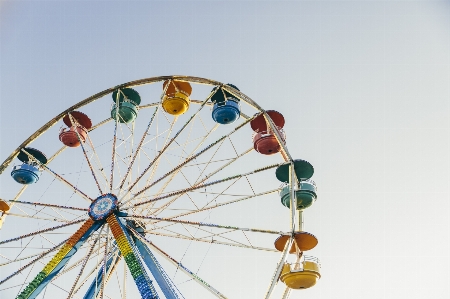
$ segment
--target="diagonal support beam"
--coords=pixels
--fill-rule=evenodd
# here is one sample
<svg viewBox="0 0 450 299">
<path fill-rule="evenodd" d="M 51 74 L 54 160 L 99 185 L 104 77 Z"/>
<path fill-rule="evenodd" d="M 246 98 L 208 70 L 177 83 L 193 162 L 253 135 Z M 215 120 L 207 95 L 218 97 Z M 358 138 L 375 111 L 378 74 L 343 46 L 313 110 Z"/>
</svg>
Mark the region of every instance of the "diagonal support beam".
<svg viewBox="0 0 450 299">
<path fill-rule="evenodd" d="M 166 299 L 180 299 L 173 287 L 173 283 L 167 275 L 155 257 L 146 245 L 141 241 L 137 238 L 135 241 L 136 246 L 140 253 L 147 267 L 151 272 L 153 277 L 154 277 L 158 284 Z"/>
<path fill-rule="evenodd" d="M 115 214 L 111 214 L 106 220 L 109 226 L 114 237 L 134 280 L 137 287 L 141 295 L 142 299 L 159 299 L 158 295 L 154 287 L 143 266 L 138 254 L 134 248 L 133 240 L 128 233 L 124 226 Z"/>
<path fill-rule="evenodd" d="M 69 261 L 74 256 L 77 251 L 91 235 L 95 231 L 102 226 L 103 223 L 99 222 L 95 222 L 91 219 L 88 219 L 68 240 L 59 251 L 44 268 L 15 299 L 35 299 L 40 293 Z"/>
</svg>

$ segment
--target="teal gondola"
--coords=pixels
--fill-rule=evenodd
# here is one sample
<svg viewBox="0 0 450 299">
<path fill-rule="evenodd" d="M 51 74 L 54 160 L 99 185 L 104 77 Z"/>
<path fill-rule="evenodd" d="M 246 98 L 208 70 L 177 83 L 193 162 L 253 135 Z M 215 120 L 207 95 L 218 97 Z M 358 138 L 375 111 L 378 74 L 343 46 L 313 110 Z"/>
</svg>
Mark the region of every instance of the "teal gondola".
<svg viewBox="0 0 450 299">
<path fill-rule="evenodd" d="M 129 123 L 133 122 L 136 118 L 138 114 L 138 105 L 140 104 L 141 100 L 140 96 L 138 92 L 131 88 L 124 88 L 116 90 L 112 94 L 113 104 L 111 110 L 111 117 L 115 120 L 117 115 L 118 122 L 123 123 Z"/>
</svg>

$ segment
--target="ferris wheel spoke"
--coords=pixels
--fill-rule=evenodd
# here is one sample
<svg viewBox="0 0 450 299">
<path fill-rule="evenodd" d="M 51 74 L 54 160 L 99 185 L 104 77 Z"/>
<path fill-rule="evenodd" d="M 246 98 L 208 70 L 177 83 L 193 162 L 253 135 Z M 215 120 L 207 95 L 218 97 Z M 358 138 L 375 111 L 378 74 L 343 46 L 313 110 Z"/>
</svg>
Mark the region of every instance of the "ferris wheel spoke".
<svg viewBox="0 0 450 299">
<path fill-rule="evenodd" d="M 149 185 L 145 187 L 136 193 L 135 192 L 135 196 L 137 196 L 141 194 L 165 178 L 169 175 L 177 171 L 187 164 L 191 161 L 198 158 L 201 155 L 205 153 L 210 149 L 217 145 L 218 144 L 222 144 L 221 142 L 227 138 L 229 138 L 233 133 L 237 132 L 240 128 L 244 127 L 244 125 L 253 119 L 253 118 L 245 121 L 233 130 L 227 134 L 221 137 L 197 153 L 196 154 L 192 154 L 184 161 L 167 173 Z M 217 123 L 212 130 L 206 135 L 201 144 L 205 141 L 208 136 L 218 127 Z M 196 148 L 194 151 L 197 150 Z"/>
<path fill-rule="evenodd" d="M 114 119 L 115 120 L 114 133 L 112 149 L 111 167 L 110 176 L 109 192 L 112 192 L 113 186 L 114 171 L 115 157 L 116 149 L 117 135 L 117 131 L 119 119 L 119 110 L 118 108 L 114 111 L 116 111 Z M 120 89 L 119 89 L 116 96 L 116 107 L 119 107 Z"/>
<path fill-rule="evenodd" d="M 22 246 L 22 241 L 19 248 L 19 246 L 15 247 L 11 247 L 17 249 L 18 252 L 15 252 L 14 254 L 18 253 L 17 254 L 14 258 L 15 259 L 19 258 L 26 249 L 32 249 L 31 245 L 30 244 L 34 239 L 35 238 L 34 236 L 26 242 L 25 246 Z M 41 243 L 41 248 L 33 248 L 36 249 L 43 250 L 48 248 L 43 248 L 43 246 Z M 5 248 L 4 246 L 1 248 Z M 48 249 L 50 249 L 49 247 Z"/>
<path fill-rule="evenodd" d="M 202 180 L 199 183 L 200 178 L 202 177 L 204 172 L 205 172 L 207 168 L 211 163 L 215 157 L 217 153 L 223 144 L 225 140 L 224 138 L 221 142 L 221 143 L 216 149 L 216 150 L 210 158 L 205 164 L 205 165 L 202 170 L 197 177 L 194 184 L 198 184 L 203 182 L 207 180 L 208 176 L 207 176 Z M 237 156 L 236 159 L 238 158 Z M 227 165 L 226 163 L 225 165 Z"/>
<path fill-rule="evenodd" d="M 216 174 L 227 167 L 240 158 L 247 154 L 253 150 L 253 147 L 250 148 L 239 155 L 237 157 L 233 158 L 228 162 L 211 173 L 207 175 L 202 179 L 200 180 L 201 176 L 203 175 L 204 171 L 209 164 L 211 162 L 207 162 L 206 165 L 203 170 L 198 176 L 195 182 L 195 186 L 197 186 L 203 183 Z M 159 208 L 152 212 L 152 214 L 158 214 L 162 209 L 166 209 L 169 205 L 176 201 L 178 198 L 187 193 L 182 193 Z M 215 152 L 212 158 L 211 156 L 211 160 L 215 155 Z M 201 212 L 202 209 L 197 210 Z"/>
<path fill-rule="evenodd" d="M 66 209 L 62 208 L 61 210 L 65 210 L 67 214 L 74 216 L 76 218 L 69 220 L 65 217 L 59 212 L 60 208 L 58 207 L 54 207 L 51 205 L 47 206 L 46 204 L 36 205 L 37 206 L 43 206 L 43 208 L 38 209 L 34 207 L 34 203 L 23 202 L 15 201 L 20 204 L 24 204 L 24 207 L 17 206 L 15 207 L 24 214 L 17 214 L 9 212 L 5 213 L 5 214 L 13 216 L 34 219 L 48 220 L 52 221 L 67 222 L 73 221 L 82 216 L 69 211 L 79 210 L 77 208 L 73 209 Z M 42 211 L 47 207 L 48 207 L 54 212 L 59 216 L 46 212 Z M 46 218 L 36 215 L 45 215 L 53 218 Z M 25 211 L 24 208 L 31 210 L 28 212 Z M 85 211 L 84 209 L 81 211 Z"/>
<path fill-rule="evenodd" d="M 200 231 L 204 232 L 209 234 L 201 237 L 195 237 L 185 226 L 182 221 L 182 225 L 187 232 L 189 233 L 190 237 L 178 233 L 166 228 L 175 224 L 163 226 L 155 227 L 150 230 L 146 230 L 147 233 L 152 233 L 150 232 L 161 230 L 166 231 L 179 236 L 196 239 L 200 241 L 204 240 L 208 242 L 216 237 L 225 239 L 226 241 L 230 241 L 237 245 L 244 246 L 249 246 L 245 244 L 224 236 L 225 235 L 237 231 L 241 231 L 252 249 L 254 247 L 245 233 L 245 231 L 251 231 L 247 229 L 240 229 L 228 228 L 228 230 L 224 232 L 214 233 L 210 231 L 201 228 L 199 227 L 204 225 L 185 223 Z M 288 233 L 279 232 L 271 231 L 267 231 L 255 229 L 253 232 L 256 232 L 281 235 L 288 235 Z M 210 225 L 206 226 L 214 227 Z"/>
<path fill-rule="evenodd" d="M 99 261 L 98 260 L 96 264 L 92 269 L 81 282 L 75 289 L 73 294 L 77 294 L 80 289 L 92 275 L 98 269 L 99 269 L 102 262 L 102 260 Z M 99 254 L 94 254 L 93 258 L 97 257 L 98 255 Z"/>
<path fill-rule="evenodd" d="M 116 109 L 116 111 L 114 119 L 115 120 L 114 133 L 112 148 L 111 168 L 110 181 L 109 191 L 112 192 L 113 189 L 114 169 L 116 157 L 117 148 L 123 143 L 125 143 L 126 139 L 121 140 L 121 142 L 117 147 L 117 132 L 119 127 L 120 129 L 123 137 L 123 133 L 122 126 L 119 126 L 119 119 L 122 124 L 126 125 L 126 126 L 132 133 L 132 130 L 128 125 L 127 123 L 122 117 L 119 113 L 119 109 Z M 116 97 L 116 107 L 120 107 L 119 106 L 120 93 L 126 99 L 126 95 L 119 88 Z"/>
<path fill-rule="evenodd" d="M 10 202 L 9 207 L 10 209 L 14 206 L 16 201 L 19 199 L 22 194 L 27 188 L 28 185 L 23 185 L 25 186 L 22 186 L 18 193 L 15 196 Z M 5 220 L 7 213 L 3 213 L 0 217 L 0 230 Z"/>
<path fill-rule="evenodd" d="M 91 173 L 93 177 L 98 188 L 100 194 L 102 194 L 103 193 L 99 183 L 96 176 L 90 160 L 86 152 L 85 148 L 83 144 L 84 143 L 78 131 L 78 129 L 73 130 L 75 131 L 79 143 L 80 143 L 84 156 L 91 171 Z M 81 127 L 81 126 L 74 118 L 71 114 L 70 112 L 69 114 L 68 114 L 71 125 L 72 126 Z"/>
<path fill-rule="evenodd" d="M 53 214 L 46 212 L 42 211 L 46 208 L 37 209 L 33 207 L 30 207 L 30 205 L 25 205 L 25 207 L 29 209 L 33 213 L 28 213 L 18 206 L 16 206 L 19 211 L 23 213 L 23 215 L 10 213 L 8 211 L 8 215 L 22 216 L 23 217 L 33 219 L 39 219 L 37 215 L 45 215 L 54 218 L 47 218 L 49 219 L 53 219 L 54 221 L 65 222 L 69 222 L 75 220 L 75 219 L 80 217 L 80 215 L 72 213 L 73 212 L 65 212 L 68 214 L 77 218 L 70 220 L 69 220 L 60 213 L 57 208 L 51 207 L 50 208 L 52 211 L 56 213 L 59 217 L 58 217 Z M 43 218 L 41 217 L 41 219 L 45 219 Z"/>
<path fill-rule="evenodd" d="M 286 287 L 284 292 L 282 296 L 282 299 L 288 299 L 290 295 L 291 289 L 292 288 Z"/>
<path fill-rule="evenodd" d="M 205 148 L 196 154 L 190 157 L 180 164 L 164 175 L 160 178 L 154 181 L 154 182 L 147 186 L 142 189 L 135 194 L 135 196 L 138 196 L 164 179 L 175 172 L 179 171 L 182 167 L 191 161 L 197 158 L 202 154 L 206 152 L 213 147 L 219 143 L 224 139 L 227 137 L 223 136 L 216 141 Z"/>
<path fill-rule="evenodd" d="M 135 126 L 136 124 L 137 123 L 133 122 L 132 127 L 130 150 L 130 152 L 128 156 L 127 155 L 128 161 L 128 163 L 126 164 L 127 168 L 130 164 L 132 160 L 134 151 L 135 151 L 134 147 L 135 137 Z M 118 193 L 120 193 L 120 188 L 118 188 Z M 132 178 L 132 176 L 130 176 L 130 181 Z M 128 171 L 128 168 L 127 169 Z"/>
<path fill-rule="evenodd" d="M 281 164 L 275 164 L 267 166 L 242 174 L 240 174 L 232 176 L 219 180 L 207 183 L 200 184 L 195 186 L 177 191 L 172 192 L 163 196 L 156 197 L 136 204 L 132 207 L 134 207 L 157 201 L 179 195 L 188 192 L 203 188 L 221 183 L 231 180 L 238 179 L 242 177 L 260 172 L 274 168 L 279 166 Z M 130 208 L 131 207 L 126 207 L 122 210 L 126 210 Z"/>
<path fill-rule="evenodd" d="M 24 215 L 12 213 L 5 213 L 5 215 L 7 215 L 17 217 L 32 219 L 37 220 L 41 220 L 54 221 L 67 223 L 71 221 L 68 220 L 66 220 L 55 218 L 56 217 L 50 218 L 40 217 L 32 215 Z"/>
<path fill-rule="evenodd" d="M 88 201 L 94 201 L 84 193 L 61 176 L 44 164 L 43 164 L 33 156 L 30 154 L 24 149 L 22 149 L 22 153 L 23 151 L 28 157 L 30 159 L 39 165 L 44 169 L 53 175 L 54 177 L 68 186 L 77 194 Z"/>
<path fill-rule="evenodd" d="M 54 217 L 54 220 L 64 222 L 68 221 L 67 219 L 55 210 L 52 208 L 50 208 L 60 216 L 61 217 L 57 217 L 57 216 L 42 211 L 46 208 L 37 209 L 28 205 L 27 205 L 24 207 L 16 206 L 16 207 L 19 211 L 23 213 L 22 217 L 32 218 L 38 214 L 47 216 Z M 31 210 L 31 213 L 27 213 L 24 209 L 24 208 L 28 208 L 28 210 Z M 15 215 L 13 214 L 8 212 L 8 215 Z M 14 214 L 17 216 L 20 214 Z"/>
<path fill-rule="evenodd" d="M 198 211 L 206 207 L 212 202 L 216 202 L 217 198 L 227 191 L 230 188 L 238 181 L 239 181 L 240 178 L 237 179 L 231 182 L 231 184 L 219 193 L 211 200 L 204 205 L 203 207 L 199 208 L 194 204 Z M 166 208 L 174 202 L 178 197 L 176 197 L 168 202 L 162 207 Z M 160 209 L 156 211 L 153 211 L 152 215 L 157 215 L 162 212 L 162 209 Z M 187 195 L 192 202 L 191 196 L 190 198 L 189 193 L 185 193 L 186 197 Z"/>
<path fill-rule="evenodd" d="M 117 247 L 115 247 L 115 251 L 111 257 L 113 260 L 113 261 L 110 267 L 107 272 L 107 277 L 106 282 L 108 282 L 112 275 L 115 271 L 119 261 L 121 260 L 122 256 L 120 252 Z"/>
<path fill-rule="evenodd" d="M 195 211 L 190 211 L 179 214 L 168 218 L 163 218 L 166 220 L 176 220 L 173 218 L 178 218 L 184 216 L 201 212 L 209 210 L 223 206 L 239 202 L 253 198 L 270 194 L 274 193 L 279 191 L 281 189 L 274 189 L 268 191 L 245 197 L 221 203 L 214 206 L 207 207 L 201 210 Z M 148 217 L 153 218 L 154 222 L 151 222 L 153 225 L 164 220 L 158 220 L 157 217 L 146 216 L 142 216 L 141 219 L 144 218 Z M 152 233 L 152 230 L 148 230 L 145 232 Z M 279 234 L 283 234 L 285 233 L 279 232 L 276 233 Z M 129 216 L 133 218 L 135 216 Z M 210 241 L 205 241 L 208 242 Z"/>
<path fill-rule="evenodd" d="M 221 87 L 224 91 L 225 90 L 251 107 L 255 109 L 259 112 L 265 111 L 259 106 L 259 105 L 250 98 L 241 92 L 241 91 L 234 89 L 228 85 L 226 84 L 222 84 Z"/>
<path fill-rule="evenodd" d="M 230 185 L 229 185 L 222 191 L 214 196 L 213 199 L 212 199 L 203 206 L 202 209 L 207 207 L 213 202 L 215 202 L 217 206 L 217 199 L 221 196 L 230 188 L 242 178 L 237 178 L 236 180 L 232 181 Z"/>
<path fill-rule="evenodd" d="M 59 286 L 55 283 L 54 282 L 50 282 L 51 285 L 65 292 L 65 293 L 69 293 L 69 291 L 60 286 Z"/>
<path fill-rule="evenodd" d="M 226 299 L 226 297 L 216 289 L 209 284 L 191 271 L 179 262 L 174 259 L 161 249 L 152 242 L 147 239 L 138 233 L 132 228 L 129 228 L 132 232 L 143 244 L 148 246 L 152 248 L 157 252 L 163 257 L 170 262 L 176 267 L 181 270 L 195 281 L 205 288 L 210 292 L 217 297 L 222 299 Z"/>
<path fill-rule="evenodd" d="M 51 163 L 54 159 L 58 156 L 66 149 L 67 149 L 67 146 L 64 145 L 47 160 L 47 164 Z"/>
<path fill-rule="evenodd" d="M 127 136 L 125 136 L 125 134 L 123 131 L 123 126 L 119 126 L 121 135 L 121 136 L 122 137 L 117 139 L 121 142 L 117 145 L 117 149 L 118 148 L 122 146 L 125 147 L 125 152 L 127 152 L 127 144 L 128 140 L 132 141 L 134 139 L 132 139 L 134 135 L 133 134 L 134 126 L 133 124 L 131 128 L 127 126 L 130 131 L 129 135 Z M 134 125 L 134 122 L 133 123 Z"/>
<path fill-rule="evenodd" d="M 63 219 L 69 221 L 65 216 L 61 214 L 61 212 L 57 209 L 53 207 L 50 207 L 50 209 L 60 216 L 60 219 Z M 44 209 L 43 207 L 42 211 Z M 70 213 L 71 214 L 73 215 L 74 214 Z"/>
<path fill-rule="evenodd" d="M 121 190 L 123 186 L 126 181 L 129 174 L 137 157 L 140 152 L 142 146 L 154 121 L 156 115 L 158 111 L 159 107 L 157 105 L 154 112 L 140 141 L 129 164 L 126 174 L 123 176 L 122 180 L 119 185 L 119 190 Z"/>
<path fill-rule="evenodd" d="M 54 278 L 67 264 L 76 252 L 76 248 L 81 247 L 91 235 L 95 231 L 100 227 L 103 226 L 103 223 L 95 223 L 92 219 L 88 219 L 64 244 L 57 254 L 48 262 L 44 268 L 28 285 L 17 298 L 23 297 L 27 298 L 37 296 Z"/>
<path fill-rule="evenodd" d="M 280 154 L 281 154 L 285 161 L 285 162 L 289 162 L 293 163 L 294 161 L 287 148 L 284 142 L 280 132 L 276 125 L 274 123 L 270 116 L 268 115 L 266 111 L 263 112 L 264 119 L 265 119 L 267 124 L 269 125 L 281 148 Z"/>
<path fill-rule="evenodd" d="M 97 247 L 96 256 L 99 257 L 101 253 L 100 253 L 102 246 L 103 245 L 99 243 Z M 95 283 L 95 291 L 97 295 L 99 290 L 100 290 L 98 284 L 98 280 L 96 280 Z M 105 229 L 106 225 L 103 225 L 99 233 L 99 237 L 101 236 L 104 229 Z M 103 261 L 101 258 L 100 263 L 100 265 Z"/>
<path fill-rule="evenodd" d="M 76 268 L 85 261 L 85 258 L 83 257 L 71 265 L 66 267 L 54 277 L 53 281 L 57 280 L 60 276 L 61 277 L 67 273 L 75 269 Z M 96 256 L 94 255 L 90 257 L 89 260 L 96 258 Z"/>
<path fill-rule="evenodd" d="M 189 182 L 189 181 L 181 170 L 183 168 L 179 168 L 169 174 L 167 174 L 162 178 L 159 179 L 159 181 L 163 180 L 163 179 L 168 177 L 170 174 L 170 177 L 165 181 L 163 185 L 158 191 L 156 194 L 157 195 L 158 195 L 162 194 L 165 189 L 172 181 L 176 176 L 179 173 L 181 173 L 184 178 L 189 185 L 189 187 L 193 187 L 192 186 Z M 197 207 L 195 203 L 189 195 L 187 194 L 193 204 Z M 146 209 L 145 205 L 144 207 L 141 207 L 141 211 L 147 210 Z M 170 163 L 170 159 L 167 159 L 167 157 L 165 157 L 169 165 Z M 180 163 L 183 157 L 180 157 L 180 159 L 179 163 Z M 142 194 L 145 194 L 148 189 Z"/>
<path fill-rule="evenodd" d="M 117 161 L 116 165 L 117 169 L 116 172 L 116 176 L 117 174 L 120 178 L 121 176 L 121 164 L 117 162 L 121 162 L 126 165 L 127 165 L 126 161 L 125 160 L 120 154 L 116 152 L 116 159 L 117 157 L 116 163 Z M 115 189 L 113 185 L 113 190 Z"/>
<path fill-rule="evenodd" d="M 127 186 L 127 190 L 123 196 L 119 199 L 119 203 L 125 199 L 131 191 L 138 183 L 147 172 L 152 168 L 152 172 L 147 180 L 151 180 L 158 166 L 160 157 L 168 147 L 169 144 L 175 139 L 173 138 L 169 140 L 169 138 L 172 132 L 174 126 L 178 118 L 179 117 L 175 117 L 173 121 L 172 121 L 169 129 L 163 146 L 161 150 L 157 152 L 156 156 L 154 157 L 146 168 L 137 178 L 134 182 Z"/>
<path fill-rule="evenodd" d="M 38 253 L 36 254 L 28 255 L 28 256 L 20 258 L 16 258 L 12 260 L 9 259 L 4 256 L 5 255 L 0 254 L 0 257 L 4 257 L 2 258 L 9 260 L 8 262 L 0 263 L 0 267 L 15 263 L 19 261 L 21 261 L 35 257 L 41 254 L 42 253 Z"/>
<path fill-rule="evenodd" d="M 106 183 L 108 182 L 108 179 L 103 167 L 99 156 L 97 153 L 96 148 L 93 143 L 89 133 L 89 132 L 93 130 L 90 130 L 86 135 L 87 138 L 86 138 L 89 143 L 92 153 L 91 158 L 92 160 L 92 157 L 95 157 L 95 159 L 93 159 L 96 165 L 96 166 L 100 172 Z"/>
<path fill-rule="evenodd" d="M 133 188 L 142 177 L 144 175 L 145 175 L 154 163 L 154 162 L 158 160 L 165 151 L 173 142 L 184 130 L 189 124 L 192 120 L 194 120 L 197 115 L 202 109 L 209 100 L 213 93 L 211 93 L 200 105 L 200 107 L 187 121 L 174 136 L 170 140 L 167 144 L 165 144 L 163 148 L 159 152 L 155 158 L 148 166 L 133 184 L 128 188 L 128 193 Z"/>
<path fill-rule="evenodd" d="M 110 116 L 109 118 L 105 119 L 102 121 L 101 121 L 95 125 L 93 125 L 89 130 L 88 128 L 88 132 L 95 130 L 104 125 L 112 121 L 113 120 Z"/>
<path fill-rule="evenodd" d="M 44 257 L 55 250 L 60 247 L 67 242 L 68 239 L 65 240 L 57 245 L 40 254 L 38 257 L 27 264 L 23 266 L 9 276 L 0 281 L 0 285 L 7 281 L 13 277 L 20 273 L 27 268 L 35 263 L 39 261 Z"/>
<path fill-rule="evenodd" d="M 147 144 L 148 144 L 153 141 L 158 139 L 159 137 L 164 136 L 167 132 L 169 136 L 173 127 L 172 123 L 174 122 L 170 122 L 168 123 L 172 125 L 167 129 L 159 133 L 155 134 L 152 138 L 148 139 L 143 143 L 141 147 L 144 148 L 146 148 Z M 158 117 L 159 113 L 158 113 L 156 117 Z M 147 134 L 150 135 L 152 134 Z M 174 119 L 175 121 L 175 118 Z"/>
<path fill-rule="evenodd" d="M 57 245 L 55 243 L 50 240 L 44 235 L 40 235 L 42 239 L 43 238 L 44 239 L 54 246 Z"/>
<path fill-rule="evenodd" d="M 96 262 L 96 264 L 77 287 L 74 288 L 73 295 L 71 296 L 75 296 L 80 289 L 96 270 L 100 268 L 100 265 L 103 261 L 98 259 L 100 255 L 100 251 L 98 249 L 97 252 L 92 255 L 90 259 L 91 260 L 97 258 L 97 264 Z M 98 244 L 99 248 L 103 247 L 100 241 L 100 238 L 105 236 L 102 233 L 104 229 L 105 226 L 103 226 L 97 234 L 97 236 L 92 244 L 91 243 L 93 252 L 94 251 L 96 244 L 96 242 L 100 243 Z M 94 285 L 94 288 L 96 288 L 96 285 Z M 91 297 L 88 298 L 92 298 L 92 295 Z M 83 297 L 86 298 L 86 297 L 87 296 Z"/>
<path fill-rule="evenodd" d="M 108 254 L 109 238 L 109 227 L 106 228 L 107 233 L 106 240 L 104 248 L 104 252 L 103 263 L 102 271 L 101 290 L 101 299 L 105 298 L 104 297 L 105 283 L 107 276 L 107 258 Z"/>
<path fill-rule="evenodd" d="M 253 198 L 270 194 L 278 192 L 281 189 L 274 189 L 272 190 L 266 191 L 264 192 L 249 196 L 221 203 L 214 206 L 207 207 L 200 210 L 195 210 L 186 212 L 166 218 L 167 219 L 171 219 L 178 218 L 184 216 L 210 210 L 213 209 L 223 206 L 239 202 Z M 158 223 L 160 221 L 158 220 L 153 221 L 155 222 L 151 222 L 154 224 Z"/>
<path fill-rule="evenodd" d="M 251 232 L 263 233 L 279 235 L 289 235 L 289 233 L 285 232 L 269 230 L 258 229 L 252 228 L 245 228 L 233 226 L 229 226 L 209 223 L 192 221 L 172 219 L 168 218 L 155 217 L 151 216 L 128 215 L 124 217 L 127 218 L 151 220 L 161 222 L 169 222 L 186 224 L 194 226 L 202 226 L 218 228 L 233 230 L 233 231 L 237 230 Z"/>
<path fill-rule="evenodd" d="M 211 130 L 207 131 L 207 134 L 203 137 L 201 141 L 196 147 L 188 156 L 189 157 L 185 160 L 187 161 L 191 157 L 213 132 L 217 129 L 218 125 L 217 123 Z M 187 164 L 188 163 L 183 163 L 185 164 L 180 167 L 175 167 L 178 168 L 174 170 L 176 171 L 172 172 L 171 176 L 164 184 L 159 190 L 157 193 L 157 196 L 161 194 L 170 183 L 175 177 L 177 173 L 181 171 L 181 167 Z M 224 139 L 222 141 L 218 141 L 219 145 L 216 149 L 215 153 L 213 154 L 213 158 L 214 157 L 221 145 Z M 178 197 L 175 197 L 170 203 L 174 202 Z M 144 210 L 148 207 L 144 206 L 140 209 Z M 180 157 L 179 165 L 177 166 L 180 166 L 181 161 L 182 157 Z M 196 205 L 192 199 L 191 200 L 196 207 Z M 165 175 L 166 178 L 169 174 L 169 173 Z M 205 169 L 207 166 L 206 164 Z M 165 177 L 161 178 L 162 179 Z"/>
<path fill-rule="evenodd" d="M 278 281 L 284 264 L 287 258 L 287 255 L 292 245 L 294 238 L 293 240 L 292 235 L 287 243 L 286 241 L 285 247 L 282 253 L 274 273 L 272 277 L 272 279 L 268 289 L 265 295 L 265 299 L 269 299 L 274 288 Z"/>
<path fill-rule="evenodd" d="M 224 236 L 224 235 L 232 232 L 234 231 L 228 231 L 217 233 L 213 233 L 204 229 L 201 228 L 201 227 L 197 227 L 195 228 L 199 231 L 202 231 L 208 233 L 209 235 L 196 238 L 200 240 L 204 239 L 208 240 L 210 239 L 214 239 L 214 237 L 222 238 L 228 241 L 230 241 L 238 245 L 243 246 L 247 246 L 254 247 L 250 244 L 251 245 L 247 245 L 243 243 Z M 169 230 L 165 228 L 161 228 L 159 229 L 165 230 L 172 233 L 176 233 L 176 232 Z M 191 233 L 185 228 L 191 236 L 192 237 L 193 237 Z"/>
<path fill-rule="evenodd" d="M 236 156 L 240 156 L 239 155 L 235 147 L 235 146 L 232 141 L 230 137 L 228 137 L 228 141 L 229 140 L 236 155 Z M 247 176 L 245 176 L 245 178 L 253 193 L 254 195 L 255 193 L 254 189 L 249 180 Z"/>
<path fill-rule="evenodd" d="M 48 204 L 36 202 L 18 201 L 19 200 L 14 201 L 14 200 L 7 201 L 12 203 L 12 202 L 26 205 L 41 206 L 54 208 L 63 209 L 73 210 L 84 211 L 88 212 L 88 209 L 75 207 L 68 206 L 64 206 L 53 204 Z"/>
<path fill-rule="evenodd" d="M 153 235 L 172 238 L 181 239 L 205 243 L 210 243 L 214 244 L 225 245 L 235 247 L 250 249 L 265 251 L 274 252 L 278 252 L 276 249 L 268 248 L 253 246 L 231 242 L 227 242 L 215 240 L 214 239 L 210 240 L 203 239 L 199 238 L 194 238 L 182 235 L 176 234 L 170 234 L 152 231 L 146 231 L 146 233 Z"/>
</svg>

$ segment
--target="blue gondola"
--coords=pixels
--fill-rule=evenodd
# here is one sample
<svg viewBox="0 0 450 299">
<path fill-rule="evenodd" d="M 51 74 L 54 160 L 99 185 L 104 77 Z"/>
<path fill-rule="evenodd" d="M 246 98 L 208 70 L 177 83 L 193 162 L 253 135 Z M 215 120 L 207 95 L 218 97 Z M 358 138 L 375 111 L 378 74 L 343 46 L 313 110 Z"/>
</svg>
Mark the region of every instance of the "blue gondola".
<svg viewBox="0 0 450 299">
<path fill-rule="evenodd" d="M 236 121 L 240 116 L 240 107 L 239 100 L 234 96 L 222 88 L 218 88 L 214 94 L 211 98 L 211 100 L 214 104 L 212 112 L 212 117 L 214 121 L 220 124 L 230 124 Z M 226 84 L 229 86 L 237 90 L 239 90 L 237 87 L 231 84 Z"/>
<path fill-rule="evenodd" d="M 40 164 L 46 164 L 47 160 L 46 156 L 38 150 L 31 148 L 25 148 L 26 153 L 27 152 L 37 160 L 41 163 L 38 163 L 30 158 L 27 154 L 21 151 L 17 158 L 24 164 L 14 166 L 11 175 L 13 179 L 17 182 L 21 184 L 27 184 L 25 185 L 36 183 L 39 179 L 41 175 L 42 171 Z"/>
</svg>

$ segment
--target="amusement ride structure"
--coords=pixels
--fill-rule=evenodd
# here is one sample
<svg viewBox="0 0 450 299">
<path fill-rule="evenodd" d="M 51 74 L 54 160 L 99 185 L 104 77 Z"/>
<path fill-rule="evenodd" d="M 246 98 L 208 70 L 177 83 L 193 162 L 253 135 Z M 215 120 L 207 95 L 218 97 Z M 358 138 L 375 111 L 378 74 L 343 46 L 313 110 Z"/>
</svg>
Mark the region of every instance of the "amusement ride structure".
<svg viewBox="0 0 450 299">
<path fill-rule="evenodd" d="M 280 112 L 264 109 L 233 85 L 196 77 L 182 76 L 163 76 L 129 82 L 102 91 L 60 113 L 22 143 L 0 166 L 1 180 L 12 186 L 0 194 L 0 268 L 16 270 L 9 273 L 0 270 L 0 292 L 14 292 L 17 299 L 40 298 L 59 292 L 67 298 L 126 298 L 131 288 L 126 281 L 131 279 L 142 298 L 185 298 L 162 264 L 172 264 L 190 280 L 198 283 L 217 298 L 226 296 L 166 252 L 177 248 L 164 240 L 203 243 L 282 253 L 264 298 L 269 298 L 278 282 L 285 284 L 283 298 L 287 298 L 291 290 L 304 289 L 314 286 L 320 277 L 320 264 L 317 258 L 303 254 L 318 244 L 315 236 L 303 230 L 303 211 L 314 203 L 317 197 L 315 183 L 311 180 L 314 170 L 310 162 L 292 158 L 286 145 L 285 120 Z M 202 222 L 216 215 L 217 222 L 226 220 L 231 207 L 244 210 L 248 201 L 257 201 L 262 214 L 265 205 L 275 200 L 277 193 L 282 205 L 288 208 L 290 225 L 284 224 L 285 231 Z M 9 177 L 6 169 L 16 159 L 21 162 L 13 167 Z M 254 219 L 270 227 L 270 221 Z M 59 133 L 53 126 L 60 125 Z"/>
</svg>

